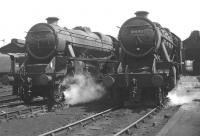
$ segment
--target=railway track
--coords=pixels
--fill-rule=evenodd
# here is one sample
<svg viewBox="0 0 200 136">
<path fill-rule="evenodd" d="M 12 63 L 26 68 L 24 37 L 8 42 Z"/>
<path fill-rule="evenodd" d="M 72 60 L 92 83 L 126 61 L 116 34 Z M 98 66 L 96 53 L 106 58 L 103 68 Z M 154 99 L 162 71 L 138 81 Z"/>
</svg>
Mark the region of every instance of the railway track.
<svg viewBox="0 0 200 136">
<path fill-rule="evenodd" d="M 1 104 L 6 103 L 12 102 L 20 100 L 20 98 L 14 95 L 2 95 L 4 96 L 0 96 L 0 102 Z"/>
<path fill-rule="evenodd" d="M 0 93 L 0 97 L 9 96 L 12 94 L 2 95 Z"/>
<path fill-rule="evenodd" d="M 45 133 L 38 135 L 41 136 L 47 136 L 64 135 L 68 135 L 66 134 L 71 132 L 69 131 L 74 129 L 73 128 L 80 126 L 80 125 L 85 127 L 85 125 L 91 124 L 92 122 L 96 121 L 102 118 L 98 118 L 98 117 L 102 117 L 112 111 L 114 111 L 114 109 L 109 109 L 107 110 L 106 110 L 91 116 L 81 120 L 75 122 L 61 127 Z M 124 128 L 117 132 L 118 133 L 112 134 L 108 134 L 109 136 L 113 135 L 111 136 L 119 136 L 123 134 L 129 134 L 131 128 L 135 126 L 137 126 L 137 124 L 144 120 L 148 117 L 152 115 L 152 114 L 160 109 L 160 107 L 156 107 L 154 108 L 150 111 L 148 112 L 144 115 L 132 123 L 127 125 L 128 126 Z M 81 135 L 84 135 L 82 132 Z M 87 132 L 86 136 L 88 134 Z"/>
<path fill-rule="evenodd" d="M 21 116 L 30 114 L 37 113 L 42 111 L 46 111 L 45 107 L 43 106 L 37 106 L 35 107 L 30 107 L 22 109 L 18 109 L 13 111 L 6 112 L 2 111 L 1 110 L 0 119 L 5 119 L 7 120 L 20 117 Z"/>
<path fill-rule="evenodd" d="M 151 115 L 156 111 L 160 109 L 160 107 L 157 107 L 151 110 L 151 111 L 147 113 L 143 116 L 137 120 L 130 124 L 126 127 L 124 128 L 120 131 L 113 135 L 114 136 L 119 136 L 123 134 L 131 135 L 130 134 L 130 129 L 134 127 L 138 128 L 137 127 L 138 122 L 139 123 Z"/>
<path fill-rule="evenodd" d="M 12 94 L 12 91 L 2 91 L 4 92 L 0 91 L 0 96 Z"/>
<path fill-rule="evenodd" d="M 12 94 L 12 89 L 10 88 L 0 88 L 0 95 L 3 94 Z"/>
<path fill-rule="evenodd" d="M 92 121 L 92 122 L 98 118 L 98 117 L 102 117 L 106 114 L 107 114 L 112 111 L 116 109 L 115 108 L 111 108 L 106 110 L 105 110 L 101 112 L 88 117 L 83 119 L 67 125 L 65 126 L 63 126 L 54 130 L 38 135 L 41 136 L 53 136 L 65 133 L 66 131 L 70 130 L 74 127 L 80 125 L 86 124 L 90 121 Z"/>
<path fill-rule="evenodd" d="M 15 95 L 9 94 L 5 95 L 0 95 L 0 100 L 5 98 L 8 97 L 13 97 Z"/>
<path fill-rule="evenodd" d="M 25 103 L 23 102 L 17 102 L 19 103 L 14 102 L 10 102 L 5 104 L 0 105 L 0 110 L 1 108 L 12 107 L 22 105 Z"/>
</svg>

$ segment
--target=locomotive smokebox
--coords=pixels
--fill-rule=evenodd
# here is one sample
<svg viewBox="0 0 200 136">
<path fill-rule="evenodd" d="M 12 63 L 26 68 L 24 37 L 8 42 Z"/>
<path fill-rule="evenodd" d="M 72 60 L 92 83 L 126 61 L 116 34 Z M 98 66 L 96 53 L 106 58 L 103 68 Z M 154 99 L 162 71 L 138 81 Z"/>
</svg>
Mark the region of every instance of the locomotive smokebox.
<svg viewBox="0 0 200 136">
<path fill-rule="evenodd" d="M 57 25 L 58 23 L 59 18 L 55 17 L 49 17 L 46 19 L 48 24 L 50 24 Z"/>
<path fill-rule="evenodd" d="M 135 12 L 136 17 L 138 17 L 147 18 L 147 17 L 149 13 L 146 11 L 139 11 Z"/>
</svg>

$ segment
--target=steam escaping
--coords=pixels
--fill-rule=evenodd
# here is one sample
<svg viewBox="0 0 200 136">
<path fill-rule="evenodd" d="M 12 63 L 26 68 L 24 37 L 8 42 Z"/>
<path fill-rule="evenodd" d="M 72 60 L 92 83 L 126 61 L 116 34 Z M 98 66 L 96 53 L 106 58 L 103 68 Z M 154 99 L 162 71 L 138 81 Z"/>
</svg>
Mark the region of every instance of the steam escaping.
<svg viewBox="0 0 200 136">
<path fill-rule="evenodd" d="M 172 91 L 168 93 L 168 97 L 170 98 L 170 105 L 181 105 L 186 103 L 190 103 L 194 100 L 196 99 L 200 99 L 200 88 L 197 88 L 200 84 L 198 80 L 194 77 L 181 77 L 181 78 L 178 84 Z"/>
<path fill-rule="evenodd" d="M 96 83 L 93 78 L 89 75 L 76 75 L 72 77 L 66 77 L 64 81 L 62 82 L 61 86 L 64 87 L 65 91 L 64 90 L 65 103 L 71 105 L 72 105 L 83 103 L 87 103 L 96 100 L 100 99 L 105 93 L 105 90 L 103 86 L 99 84 Z"/>
</svg>

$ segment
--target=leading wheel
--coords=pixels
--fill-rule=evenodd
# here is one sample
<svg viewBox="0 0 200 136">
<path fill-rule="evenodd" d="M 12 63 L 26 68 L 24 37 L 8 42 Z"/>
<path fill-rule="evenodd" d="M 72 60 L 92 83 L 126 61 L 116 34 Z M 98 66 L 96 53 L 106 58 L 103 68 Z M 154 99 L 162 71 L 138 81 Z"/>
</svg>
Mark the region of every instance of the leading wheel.
<svg viewBox="0 0 200 136">
<path fill-rule="evenodd" d="M 17 85 L 13 85 L 12 88 L 12 95 L 19 95 L 18 88 L 18 86 Z"/>
<path fill-rule="evenodd" d="M 63 106 L 64 98 L 63 92 L 60 87 L 60 85 L 56 84 L 57 85 L 53 85 L 50 89 L 49 94 L 48 100 L 47 98 L 47 103 L 48 111 L 50 111 L 54 110 L 53 108 L 54 106 L 61 107 Z"/>
<path fill-rule="evenodd" d="M 127 92 L 123 89 L 125 88 L 117 87 L 119 88 L 115 87 L 113 88 L 112 89 L 112 95 L 113 105 L 118 107 L 122 107 L 124 105 L 125 97 L 125 92 Z"/>
<path fill-rule="evenodd" d="M 54 94 L 53 98 L 54 96 L 54 102 L 58 104 L 62 103 L 62 102 L 64 99 L 63 91 L 61 89 L 60 85 L 56 85 L 54 89 L 53 96 Z"/>
<path fill-rule="evenodd" d="M 25 104 L 30 105 L 30 104 L 32 101 L 33 97 L 28 89 L 28 87 L 24 86 L 21 85 L 19 88 L 19 93 L 20 97 L 22 100 L 22 102 L 23 100 Z"/>
</svg>

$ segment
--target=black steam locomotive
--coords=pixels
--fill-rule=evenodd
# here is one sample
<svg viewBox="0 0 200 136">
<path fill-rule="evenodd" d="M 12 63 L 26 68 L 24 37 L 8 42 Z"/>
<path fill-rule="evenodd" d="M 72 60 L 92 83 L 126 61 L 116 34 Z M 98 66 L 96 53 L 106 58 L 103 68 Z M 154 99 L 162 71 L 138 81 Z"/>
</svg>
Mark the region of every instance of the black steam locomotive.
<svg viewBox="0 0 200 136">
<path fill-rule="evenodd" d="M 145 99 L 156 100 L 153 102 L 159 105 L 162 104 L 164 98 L 170 89 L 171 90 L 175 86 L 179 77 L 182 72 L 182 44 L 181 39 L 169 30 L 169 29 L 161 27 L 161 25 L 157 23 L 150 21 L 147 17 L 148 12 L 140 11 L 136 13 L 136 17 L 130 18 L 121 26 L 118 37 L 119 39 L 121 49 L 120 52 L 120 58 L 121 64 L 118 70 L 118 74 L 111 75 L 110 79 L 113 79 L 113 91 L 116 102 L 121 103 L 129 97 L 136 101 L 147 100 Z"/>
<path fill-rule="evenodd" d="M 41 96 L 48 99 L 50 107 L 53 103 L 62 101 L 63 97 L 63 93 L 60 84 L 65 77 L 87 72 L 99 78 L 103 79 L 103 74 L 111 72 L 109 73 L 115 72 L 116 68 L 112 67 L 115 59 L 116 59 L 118 50 L 118 42 L 114 37 L 110 36 L 104 35 L 98 32 L 91 32 L 90 28 L 86 27 L 78 27 L 71 29 L 63 28 L 57 25 L 58 18 L 52 17 L 47 18 L 47 23 L 40 23 L 33 26 L 28 32 L 26 37 L 25 50 L 27 54 L 26 58 L 23 64 L 20 68 L 19 72 L 15 78 L 15 85 L 20 96 L 25 103 L 30 103 L 34 97 Z"/>
</svg>

